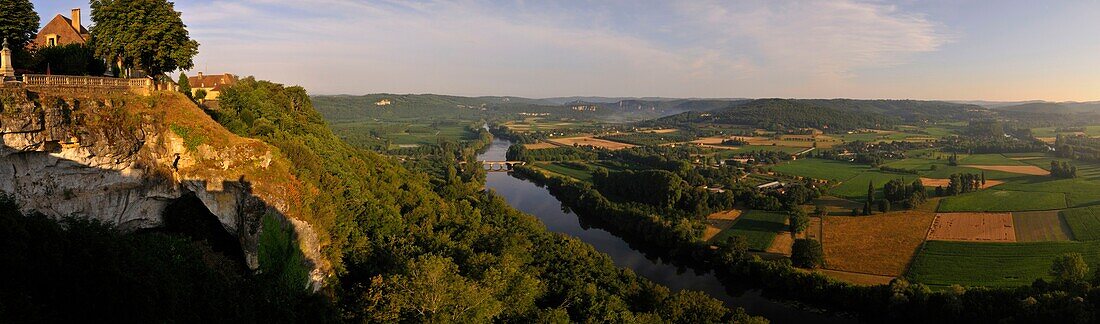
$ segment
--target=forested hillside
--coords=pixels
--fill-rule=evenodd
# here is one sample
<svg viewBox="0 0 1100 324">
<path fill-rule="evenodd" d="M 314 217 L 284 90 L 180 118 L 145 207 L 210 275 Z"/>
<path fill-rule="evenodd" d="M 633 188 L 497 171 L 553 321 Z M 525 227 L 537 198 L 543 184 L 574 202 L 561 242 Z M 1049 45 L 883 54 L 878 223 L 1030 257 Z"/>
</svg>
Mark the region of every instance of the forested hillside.
<svg viewBox="0 0 1100 324">
<path fill-rule="evenodd" d="M 237 134 L 261 139 L 275 146 L 294 163 L 297 176 L 311 187 L 307 205 L 315 212 L 321 232 L 327 233 L 324 250 L 338 271 L 326 293 L 333 295 L 346 320 L 357 322 L 580 322 L 584 321 L 693 323 L 749 319 L 740 310 L 730 311 L 718 301 L 698 293 L 674 293 L 615 266 L 607 256 L 575 239 L 549 232 L 534 218 L 516 211 L 495 195 L 483 193 L 475 172 L 463 172 L 452 158 L 442 178 L 431 182 L 428 175 L 409 171 L 385 156 L 353 148 L 336 138 L 301 87 L 288 87 L 249 78 L 222 93 L 222 105 L 216 119 Z"/>
<path fill-rule="evenodd" d="M 655 120 L 644 124 L 663 126 L 683 126 L 694 123 L 705 123 L 739 125 L 747 125 L 770 129 L 816 128 L 829 132 L 836 132 L 867 128 L 889 128 L 900 122 L 917 123 L 944 121 L 966 120 L 986 115 L 988 110 L 977 106 L 934 101 L 890 100 L 812 99 L 759 99 L 748 101 L 731 101 L 726 108 L 710 110 L 706 112 L 688 112 Z"/>
</svg>

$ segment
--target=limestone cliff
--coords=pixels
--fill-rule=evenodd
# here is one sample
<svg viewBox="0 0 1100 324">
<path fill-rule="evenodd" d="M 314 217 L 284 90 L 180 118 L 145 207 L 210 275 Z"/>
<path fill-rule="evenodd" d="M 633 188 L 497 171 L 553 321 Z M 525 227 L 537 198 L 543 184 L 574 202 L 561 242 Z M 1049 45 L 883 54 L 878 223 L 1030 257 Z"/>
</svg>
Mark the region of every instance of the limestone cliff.
<svg viewBox="0 0 1100 324">
<path fill-rule="evenodd" d="M 74 216 L 99 219 L 129 230 L 162 226 L 164 209 L 173 200 L 192 193 L 217 217 L 225 229 L 238 238 L 247 264 L 254 269 L 258 266 L 257 242 L 262 216 L 269 213 L 294 225 L 303 251 L 312 268 L 311 279 L 316 286 L 328 275 L 329 267 L 321 255 L 316 234 L 306 220 L 301 219 L 301 184 L 292 175 L 289 163 L 263 142 L 239 137 L 227 131 L 182 95 L 167 92 L 144 96 L 86 89 L 40 88 L 31 90 L 12 83 L 0 88 L 0 190 L 14 195 L 24 209 L 56 217 Z"/>
</svg>

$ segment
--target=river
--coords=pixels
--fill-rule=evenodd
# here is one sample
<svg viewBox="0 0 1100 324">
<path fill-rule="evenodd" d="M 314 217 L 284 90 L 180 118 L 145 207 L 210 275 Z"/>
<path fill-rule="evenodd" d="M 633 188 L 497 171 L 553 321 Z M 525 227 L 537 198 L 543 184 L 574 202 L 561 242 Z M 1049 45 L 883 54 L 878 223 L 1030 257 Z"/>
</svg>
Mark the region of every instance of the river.
<svg viewBox="0 0 1100 324">
<path fill-rule="evenodd" d="M 579 217 L 568 210 L 546 189 L 526 180 L 522 180 L 504 172 L 491 172 L 487 174 L 486 186 L 501 196 L 514 208 L 539 218 L 551 231 L 575 237 L 593 246 L 601 252 L 608 254 L 617 266 L 631 269 L 639 275 L 676 291 L 683 290 L 695 290 L 704 292 L 724 302 L 727 306 L 744 308 L 751 315 L 763 316 L 775 323 L 853 323 L 853 319 L 835 317 L 809 311 L 763 297 L 758 289 L 730 293 L 712 273 L 698 273 L 694 270 L 674 265 L 658 258 L 649 258 L 644 253 L 633 248 L 624 240 L 605 230 L 582 226 Z M 477 157 L 483 161 L 504 161 L 506 152 L 511 142 L 494 138 L 488 150 Z"/>
</svg>

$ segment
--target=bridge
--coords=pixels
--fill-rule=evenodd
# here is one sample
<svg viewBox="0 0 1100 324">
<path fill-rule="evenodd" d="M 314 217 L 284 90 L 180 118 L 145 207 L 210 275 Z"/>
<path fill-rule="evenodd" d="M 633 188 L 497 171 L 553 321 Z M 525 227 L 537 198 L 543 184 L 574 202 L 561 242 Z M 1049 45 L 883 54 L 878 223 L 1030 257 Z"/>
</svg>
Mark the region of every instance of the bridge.
<svg viewBox="0 0 1100 324">
<path fill-rule="evenodd" d="M 491 172 L 506 172 L 512 170 L 514 166 L 521 166 L 527 163 L 523 161 L 481 161 L 483 167 L 486 171 Z"/>
</svg>

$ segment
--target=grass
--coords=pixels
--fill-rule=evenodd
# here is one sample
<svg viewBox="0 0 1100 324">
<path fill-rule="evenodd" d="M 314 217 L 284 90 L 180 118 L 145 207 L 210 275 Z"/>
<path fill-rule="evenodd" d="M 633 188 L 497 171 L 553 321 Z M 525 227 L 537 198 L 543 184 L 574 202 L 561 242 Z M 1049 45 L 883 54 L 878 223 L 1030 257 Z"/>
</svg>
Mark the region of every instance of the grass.
<svg viewBox="0 0 1100 324">
<path fill-rule="evenodd" d="M 1084 242 L 1037 242 L 1015 243 L 988 243 L 933 241 L 927 241 L 905 276 L 911 281 L 934 286 L 948 286 L 954 284 L 967 286 L 1012 287 L 1028 285 L 1038 278 L 1050 279 L 1048 272 L 1054 258 L 1063 254 L 1073 252 L 1080 253 L 1088 263 L 1094 265 L 1100 263 L 1100 241 Z"/>
<path fill-rule="evenodd" d="M 1013 221 L 1017 242 L 1067 241 L 1072 240 L 1073 237 L 1070 229 L 1067 224 L 1060 215 L 1058 211 L 1041 211 L 1039 212 L 1017 212 L 1012 214 Z"/>
<path fill-rule="evenodd" d="M 748 242 L 749 248 L 753 250 L 762 251 L 766 249 L 770 246 L 778 232 L 785 230 L 787 227 L 786 223 L 788 218 L 787 214 L 783 213 L 752 210 L 740 216 L 732 226 L 716 235 L 711 241 L 722 242 L 727 238 L 735 235 L 745 237 Z"/>
<path fill-rule="evenodd" d="M 783 163 L 770 167 L 775 171 L 783 174 L 835 181 L 841 181 L 853 178 L 861 173 L 872 169 L 865 165 L 839 161 L 820 159 L 802 159 Z"/>
<path fill-rule="evenodd" d="M 1061 211 L 1061 215 L 1064 219 L 1071 231 L 1074 238 L 1081 241 L 1093 241 L 1100 240 L 1100 206 L 1094 206 L 1092 207 L 1069 209 Z"/>
<path fill-rule="evenodd" d="M 198 146 L 207 142 L 206 136 L 190 127 L 176 124 L 170 124 L 169 128 L 175 133 L 183 139 L 185 145 L 189 151 L 195 151 Z"/>
<path fill-rule="evenodd" d="M 352 144 L 361 147 L 369 147 L 378 145 L 389 144 L 389 148 L 401 146 L 413 146 L 437 144 L 442 139 L 457 141 L 476 139 L 477 134 L 469 130 L 465 124 L 458 122 L 446 123 L 448 122 L 428 123 L 423 120 L 408 120 L 410 121 L 387 122 L 363 121 L 332 123 L 330 127 L 338 136 Z"/>
<path fill-rule="evenodd" d="M 869 216 L 826 216 L 824 220 L 823 234 L 823 245 L 828 269 L 892 276 L 898 276 L 902 274 L 923 241 L 935 214 L 930 212 L 914 211 L 905 211 Z"/>
<path fill-rule="evenodd" d="M 894 179 L 902 178 L 906 183 L 910 183 L 918 177 L 910 174 L 889 173 L 880 171 L 868 171 L 860 173 L 856 176 L 844 181 L 838 186 L 829 189 L 830 194 L 843 198 L 865 200 L 869 182 L 873 183 L 876 191 L 876 197 L 882 197 L 881 191 L 884 184 Z"/>
<path fill-rule="evenodd" d="M 972 168 L 957 166 L 950 166 L 946 159 L 911 158 L 895 161 L 885 164 L 890 167 L 914 170 L 918 171 L 921 176 L 927 178 L 948 179 L 952 174 L 967 173 L 980 174 L 984 172 L 988 179 L 993 179 L 998 180 L 1021 177 L 1021 174 L 990 170 L 983 170 Z M 1008 160 L 1014 162 L 1010 165 L 1022 165 L 1018 161 Z M 979 158 L 987 160 L 989 158 Z M 931 169 L 935 165 L 935 170 Z"/>
<path fill-rule="evenodd" d="M 937 210 L 941 212 L 1003 212 L 1049 210 L 1066 208 L 1066 202 L 1065 195 L 1061 193 L 996 190 L 987 189 L 980 191 L 943 199 Z"/>
</svg>

